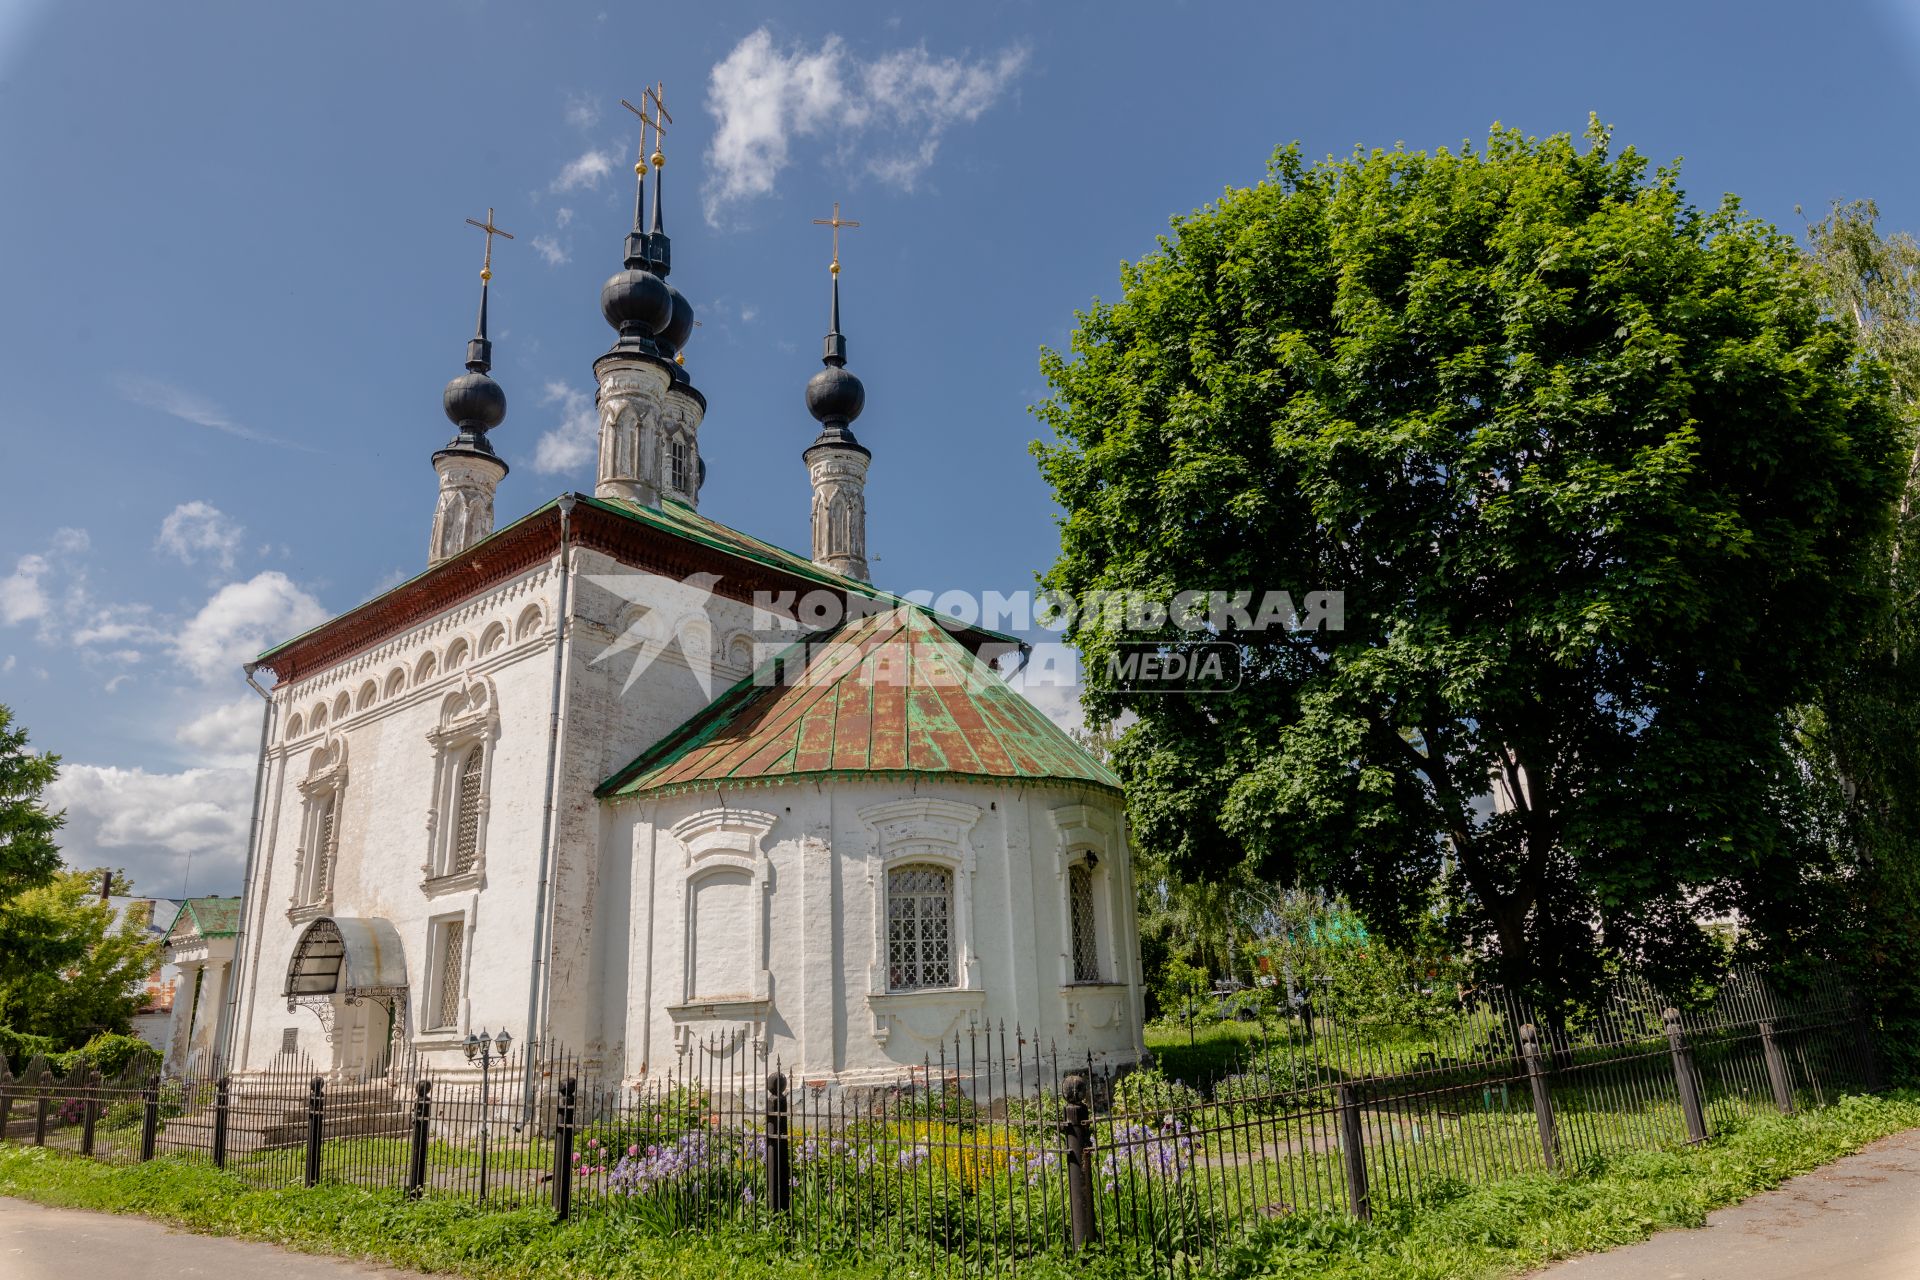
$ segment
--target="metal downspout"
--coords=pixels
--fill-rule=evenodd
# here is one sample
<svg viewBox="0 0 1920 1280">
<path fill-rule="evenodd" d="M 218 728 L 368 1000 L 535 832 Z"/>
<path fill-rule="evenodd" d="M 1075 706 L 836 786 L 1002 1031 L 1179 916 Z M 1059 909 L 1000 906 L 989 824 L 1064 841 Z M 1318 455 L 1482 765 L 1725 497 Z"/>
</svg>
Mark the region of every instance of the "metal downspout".
<svg viewBox="0 0 1920 1280">
<path fill-rule="evenodd" d="M 230 1069 L 234 1067 L 230 1052 L 232 1039 L 246 967 L 245 947 L 250 933 L 247 924 L 249 904 L 244 896 L 251 885 L 257 852 L 262 834 L 267 750 L 276 710 L 270 693 L 256 682 L 254 676 L 259 664 L 249 661 L 243 667 L 245 681 L 263 700 L 260 740 L 257 752 L 248 846 L 243 873 L 243 892 L 239 915 L 240 922 L 234 945 L 234 955 L 215 1036 L 215 1060 Z"/>
<path fill-rule="evenodd" d="M 545 803 L 534 916 L 535 930 L 531 961 L 528 1008 L 525 1037 L 530 1052 L 535 1041 L 544 1041 L 544 1029 L 538 1021 L 549 976 L 546 954 L 550 869 L 558 819 L 557 772 L 565 667 L 572 631 L 568 616 L 570 600 L 570 515 L 577 501 L 571 493 L 557 500 L 560 519 L 558 601 L 554 623 L 556 627 L 545 788 Z M 530 1069 L 523 1084 L 527 1106 L 531 1105 L 533 1074 Z"/>
</svg>

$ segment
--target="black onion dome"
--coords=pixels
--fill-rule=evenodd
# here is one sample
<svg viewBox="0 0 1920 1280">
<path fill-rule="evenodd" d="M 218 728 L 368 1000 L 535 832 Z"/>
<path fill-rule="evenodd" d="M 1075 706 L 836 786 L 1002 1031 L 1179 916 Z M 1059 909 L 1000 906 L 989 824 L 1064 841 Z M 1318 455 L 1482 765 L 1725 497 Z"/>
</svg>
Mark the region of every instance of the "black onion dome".
<svg viewBox="0 0 1920 1280">
<path fill-rule="evenodd" d="M 667 354 L 671 355 L 683 350 L 694 328 L 695 314 L 692 305 L 676 287 L 669 284 L 665 286 L 669 295 L 670 318 L 658 334 L 658 341 Z"/>
<path fill-rule="evenodd" d="M 601 300 L 603 315 L 609 324 L 627 337 L 630 327 L 640 331 L 633 336 L 652 336 L 665 328 L 672 316 L 672 299 L 667 285 L 649 271 L 628 268 L 613 275 L 603 285 Z"/>
<path fill-rule="evenodd" d="M 443 398 L 446 415 L 463 432 L 485 432 L 498 426 L 506 415 L 507 403 L 503 388 L 486 373 L 476 370 L 459 375 L 447 384 Z"/>
<path fill-rule="evenodd" d="M 857 419 L 864 407 L 865 391 L 860 379 L 843 367 L 829 366 L 822 369 L 809 380 L 806 390 L 806 402 L 810 414 L 823 425 L 846 425 Z"/>
</svg>

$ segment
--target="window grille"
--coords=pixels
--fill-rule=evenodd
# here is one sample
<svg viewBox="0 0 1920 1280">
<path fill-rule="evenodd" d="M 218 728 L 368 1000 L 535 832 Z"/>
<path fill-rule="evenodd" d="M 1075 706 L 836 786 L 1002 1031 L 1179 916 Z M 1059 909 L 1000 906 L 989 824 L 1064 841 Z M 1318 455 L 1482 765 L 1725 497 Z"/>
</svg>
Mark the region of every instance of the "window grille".
<svg viewBox="0 0 1920 1280">
<path fill-rule="evenodd" d="M 437 1004 L 434 1014 L 434 1027 L 445 1028 L 455 1025 L 461 986 L 461 969 L 464 934 L 464 922 L 450 921 L 442 926 L 442 939 Z"/>
<path fill-rule="evenodd" d="M 286 1056 L 295 1056 L 298 1051 L 298 1029 L 294 1027 L 283 1028 L 280 1054 Z"/>
<path fill-rule="evenodd" d="M 333 856 L 338 798 L 338 792 L 329 790 L 321 797 L 319 814 L 315 830 L 315 846 L 312 859 L 313 870 L 309 883 L 309 890 L 306 896 L 309 903 L 318 902 L 325 897 L 330 878 L 330 863 Z"/>
<path fill-rule="evenodd" d="M 893 869 L 888 876 L 888 944 L 889 988 L 896 991 L 953 986 L 951 927 L 953 888 L 952 873 L 942 866 L 912 865 Z"/>
<path fill-rule="evenodd" d="M 1073 980 L 1077 982 L 1096 982 L 1100 980 L 1095 919 L 1095 909 L 1092 874 L 1085 862 L 1078 862 L 1069 867 L 1068 878 Z"/>
<path fill-rule="evenodd" d="M 689 493 L 688 447 L 684 441 L 674 440 L 670 447 L 670 482 L 673 489 L 677 492 L 684 495 Z"/>
<path fill-rule="evenodd" d="M 457 821 L 450 873 L 457 874 L 469 871 L 477 859 L 479 817 L 483 764 L 483 747 L 474 747 L 466 757 L 459 780 L 457 806 Z"/>
</svg>

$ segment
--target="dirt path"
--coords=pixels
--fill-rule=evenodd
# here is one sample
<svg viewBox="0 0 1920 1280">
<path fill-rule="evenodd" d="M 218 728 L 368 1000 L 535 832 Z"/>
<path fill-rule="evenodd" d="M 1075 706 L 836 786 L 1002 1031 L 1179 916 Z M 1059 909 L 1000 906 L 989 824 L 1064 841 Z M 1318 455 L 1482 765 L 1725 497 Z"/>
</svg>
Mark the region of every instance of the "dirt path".
<svg viewBox="0 0 1920 1280">
<path fill-rule="evenodd" d="M 1703 1229 L 1666 1231 L 1643 1243 L 1564 1262 L 1532 1274 L 1535 1280 L 1808 1280 L 1831 1277 L 1837 1280 L 1915 1280 L 1920 1277 L 1920 1128 L 1877 1141 L 1858 1152 L 1731 1207 L 1714 1212 Z"/>
</svg>

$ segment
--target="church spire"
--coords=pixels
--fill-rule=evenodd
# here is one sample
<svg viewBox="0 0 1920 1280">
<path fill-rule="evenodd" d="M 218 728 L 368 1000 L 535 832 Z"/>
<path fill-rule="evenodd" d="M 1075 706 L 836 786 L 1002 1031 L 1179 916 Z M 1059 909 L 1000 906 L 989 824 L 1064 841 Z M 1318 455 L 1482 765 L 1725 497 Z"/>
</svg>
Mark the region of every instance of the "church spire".
<svg viewBox="0 0 1920 1280">
<path fill-rule="evenodd" d="M 821 425 L 820 434 L 803 453 L 812 481 L 812 560 L 822 567 L 862 581 L 870 579 L 866 560 L 864 486 L 871 454 L 856 438 L 851 427 L 864 408 L 864 385 L 846 368 L 847 342 L 841 330 L 839 231 L 861 225 L 856 221 L 841 219 L 838 201 L 831 219 L 815 219 L 813 223 L 833 228 L 833 257 L 830 265 L 831 293 L 829 330 L 823 342 L 822 368 L 807 384 L 806 401 L 810 413 Z"/>
<path fill-rule="evenodd" d="M 595 364 L 601 430 L 595 496 L 655 506 L 668 499 L 696 506 L 704 468 L 698 455 L 697 434 L 707 404 L 687 378 L 681 353 L 696 323 L 691 305 L 666 279 L 671 266 L 671 245 L 664 229 L 664 133 L 673 122 L 664 105 L 664 85 L 657 84 L 642 91 L 640 106 L 623 99 L 621 104 L 640 120 L 640 143 L 635 164 L 636 196 L 633 228 L 626 238 L 625 270 L 608 279 L 601 292 L 602 313 L 621 336 Z M 650 226 L 646 215 L 647 168 L 652 167 L 654 187 Z M 654 134 L 652 153 L 647 148 L 649 126 Z"/>
<path fill-rule="evenodd" d="M 488 441 L 488 432 L 505 420 L 506 394 L 490 376 L 492 345 L 487 332 L 493 236 L 514 237 L 494 224 L 494 210 L 490 207 L 485 222 L 467 218 L 467 222 L 486 233 L 476 333 L 467 345 L 466 372 L 448 383 L 443 395 L 443 410 L 457 429 L 455 437 L 433 455 L 433 466 L 441 479 L 430 541 L 430 566 L 458 554 L 492 532 L 494 488 L 509 470 Z"/>
</svg>

